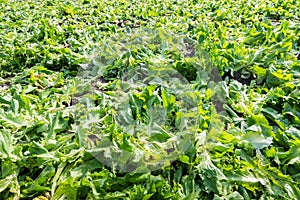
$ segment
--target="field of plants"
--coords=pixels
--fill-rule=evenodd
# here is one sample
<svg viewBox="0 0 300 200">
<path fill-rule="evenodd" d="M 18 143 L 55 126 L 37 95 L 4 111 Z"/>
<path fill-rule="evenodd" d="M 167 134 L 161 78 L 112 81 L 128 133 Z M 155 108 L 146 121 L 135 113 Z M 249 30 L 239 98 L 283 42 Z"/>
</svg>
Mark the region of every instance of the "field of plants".
<svg viewBox="0 0 300 200">
<path fill-rule="evenodd" d="M 217 0 L 207 1 L 185 0 L 151 0 L 143 1 L 115 0 L 107 1 L 85 0 L 0 0 L 0 199 L 33 199 L 38 200 L 55 199 L 144 199 L 202 199 L 206 200 L 295 199 L 300 199 L 300 3 L 296 0 Z"/>
</svg>

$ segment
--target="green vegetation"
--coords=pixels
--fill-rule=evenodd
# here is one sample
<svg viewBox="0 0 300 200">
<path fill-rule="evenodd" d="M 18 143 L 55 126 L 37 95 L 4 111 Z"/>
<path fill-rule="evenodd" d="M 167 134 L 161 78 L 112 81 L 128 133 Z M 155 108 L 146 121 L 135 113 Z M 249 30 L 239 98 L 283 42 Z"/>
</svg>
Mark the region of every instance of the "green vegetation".
<svg viewBox="0 0 300 200">
<path fill-rule="evenodd" d="M 30 0 L 24 1 L 0 0 L 0 184 L 0 199 L 184 199 L 300 199 L 300 15 L 300 6 L 297 0 L 237 1 L 230 0 L 210 1 L 177 1 L 173 0 L 129 1 L 95 1 L 91 0 L 55 1 Z M 219 70 L 223 80 L 221 85 L 226 101 L 224 108 L 227 113 L 224 120 L 224 127 L 215 133 L 208 128 L 215 119 L 214 113 L 216 109 L 208 87 L 197 84 L 197 79 L 191 66 L 184 62 L 175 64 L 174 68 L 183 74 L 195 87 L 191 95 L 198 95 L 202 98 L 198 105 L 200 117 L 196 138 L 185 154 L 169 165 L 159 170 L 145 173 L 124 173 L 104 165 L 95 158 L 83 145 L 76 130 L 76 115 L 71 108 L 74 103 L 72 97 L 76 83 L 75 78 L 82 64 L 91 62 L 94 50 L 102 46 L 104 40 L 130 29 L 140 28 L 169 30 L 192 38 L 210 55 L 213 65 Z M 134 54 L 117 59 L 100 74 L 104 84 L 93 96 L 96 110 L 100 117 L 109 111 L 110 105 L 102 106 L 103 94 L 109 97 L 114 89 L 120 87 L 119 79 L 123 72 L 135 66 L 135 62 L 142 53 L 139 48 Z M 141 104 L 150 102 L 154 88 L 144 87 L 141 93 L 135 93 L 133 101 L 136 105 L 139 120 L 145 120 Z M 154 100 L 157 104 L 161 103 L 170 112 L 177 113 L 175 96 L 167 91 L 163 94 L 161 102 Z M 102 123 L 115 134 L 123 134 L 107 116 Z M 121 137 L 123 148 L 133 148 L 128 133 Z M 177 123 L 171 118 L 170 126 Z"/>
</svg>

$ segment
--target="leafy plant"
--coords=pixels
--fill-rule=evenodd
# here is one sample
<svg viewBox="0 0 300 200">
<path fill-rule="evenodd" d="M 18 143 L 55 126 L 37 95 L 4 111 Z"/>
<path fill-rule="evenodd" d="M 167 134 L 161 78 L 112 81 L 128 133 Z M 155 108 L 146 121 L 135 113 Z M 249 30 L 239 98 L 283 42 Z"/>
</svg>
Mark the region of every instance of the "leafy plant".
<svg viewBox="0 0 300 200">
<path fill-rule="evenodd" d="M 300 13 L 298 4 L 295 0 L 239 1 L 226 0 L 204 2 L 176 0 L 158 1 L 96 1 L 92 0 L 60 1 L 36 1 L 0 0 L 0 193 L 0 199 L 300 199 L 299 159 L 300 139 L 299 59 Z M 174 130 L 182 128 L 193 129 L 195 134 L 189 141 L 188 148 L 169 163 L 158 170 L 141 173 L 126 173 L 99 162 L 95 153 L 87 148 L 80 132 L 90 135 L 90 145 L 100 137 L 78 124 L 80 113 L 87 111 L 80 108 L 85 102 L 79 102 L 82 95 L 88 96 L 93 106 L 86 112 L 91 114 L 91 122 L 96 130 L 104 131 L 105 136 L 113 136 L 116 145 L 137 156 L 140 149 L 145 148 L 139 136 L 134 134 L 131 125 L 150 122 L 158 114 L 166 115 L 165 129 L 169 131 L 147 138 L 160 144 L 174 135 Z M 125 82 L 135 78 L 135 73 L 140 64 L 153 65 L 157 72 L 159 68 L 155 63 L 159 59 L 186 78 L 192 89 L 187 93 L 178 84 L 173 91 L 156 84 L 150 85 L 136 84 L 126 108 L 119 116 L 114 113 L 113 97 L 118 99 L 118 90 L 130 88 L 119 79 L 126 74 Z M 196 41 L 197 51 L 178 52 L 165 48 L 163 52 L 152 41 L 165 42 L 168 37 L 163 35 L 144 41 L 144 48 L 133 48 L 121 55 L 109 51 L 103 54 L 112 56 L 104 62 L 101 58 L 103 43 L 127 32 L 140 28 L 146 30 L 165 30 L 191 39 L 182 42 Z M 197 123 L 184 124 L 184 111 L 179 109 L 188 107 L 179 103 L 180 96 L 183 102 L 197 102 Z M 82 67 L 90 67 L 89 74 L 96 77 L 88 87 L 77 79 Z M 195 66 L 216 66 L 217 71 L 209 71 L 209 78 L 203 73 L 195 73 Z M 191 59 L 200 49 L 203 57 L 202 63 Z M 151 113 L 151 106 L 158 106 L 161 113 Z M 220 82 L 217 88 L 203 80 Z M 121 121 L 127 123 L 125 132 L 120 126 Z M 131 158 L 119 157 L 125 162 Z M 114 44 L 121 44 L 116 39 Z M 92 88 L 95 93 L 88 93 Z M 219 104 L 215 102 L 226 99 Z"/>
</svg>

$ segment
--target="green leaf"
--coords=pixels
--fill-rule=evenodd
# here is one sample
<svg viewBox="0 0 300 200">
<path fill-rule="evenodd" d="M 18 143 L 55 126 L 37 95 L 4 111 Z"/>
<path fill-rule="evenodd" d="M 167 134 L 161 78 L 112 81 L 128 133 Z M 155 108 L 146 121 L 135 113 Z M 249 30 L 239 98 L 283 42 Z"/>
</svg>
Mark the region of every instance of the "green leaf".
<svg viewBox="0 0 300 200">
<path fill-rule="evenodd" d="M 248 132 L 243 138 L 247 141 L 251 143 L 252 144 L 254 148 L 258 149 L 262 149 L 271 145 L 273 141 L 273 139 L 272 137 L 268 137 L 266 138 L 260 134 L 255 132 Z"/>
<path fill-rule="evenodd" d="M 13 137 L 10 132 L 6 130 L 6 131 L 0 129 L 0 157 L 3 158 L 8 158 L 12 156 L 13 146 Z"/>
<path fill-rule="evenodd" d="M 180 156 L 179 160 L 184 163 L 186 164 L 190 164 L 189 159 L 189 157 L 185 155 L 181 155 L 183 156 Z"/>
<path fill-rule="evenodd" d="M 13 180 L 16 176 L 17 175 L 13 174 L 9 176 L 8 176 L 3 179 L 0 180 L 0 193 L 2 192 L 9 187 Z"/>
</svg>

